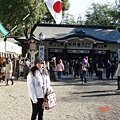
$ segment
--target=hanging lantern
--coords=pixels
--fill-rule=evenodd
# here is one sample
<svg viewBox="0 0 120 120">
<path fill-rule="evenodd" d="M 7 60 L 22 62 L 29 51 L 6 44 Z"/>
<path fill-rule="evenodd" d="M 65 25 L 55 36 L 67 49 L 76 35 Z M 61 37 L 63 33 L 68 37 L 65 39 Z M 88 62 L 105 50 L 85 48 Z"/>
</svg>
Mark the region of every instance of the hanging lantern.
<svg viewBox="0 0 120 120">
<path fill-rule="evenodd" d="M 42 31 L 39 35 L 40 40 L 44 40 L 45 39 L 45 35 Z"/>
</svg>

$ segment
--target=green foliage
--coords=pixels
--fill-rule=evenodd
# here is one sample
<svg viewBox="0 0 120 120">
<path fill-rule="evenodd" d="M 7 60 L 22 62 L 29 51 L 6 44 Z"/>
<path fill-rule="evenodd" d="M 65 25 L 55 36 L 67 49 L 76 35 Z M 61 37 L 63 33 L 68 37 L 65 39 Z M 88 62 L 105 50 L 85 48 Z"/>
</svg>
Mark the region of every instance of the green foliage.
<svg viewBox="0 0 120 120">
<path fill-rule="evenodd" d="M 113 6 L 115 5 L 109 3 L 105 4 L 101 4 L 97 3 L 98 4 L 92 3 L 90 7 L 87 9 L 86 13 L 85 17 L 86 16 L 85 24 L 88 25 L 93 25 L 108 26 L 118 26 L 118 22 L 119 18 L 118 13 L 116 11 L 116 6 Z"/>
<path fill-rule="evenodd" d="M 82 25 L 84 24 L 84 21 L 81 15 L 80 13 L 77 19 L 76 23 Z"/>
<path fill-rule="evenodd" d="M 68 1 L 69 0 L 62 0 L 62 5 L 63 15 L 64 17 L 65 11 L 67 11 L 69 9 L 70 5 Z"/>
<path fill-rule="evenodd" d="M 50 23 L 55 21 L 54 20 L 49 11 L 48 10 L 48 9 L 43 1 L 44 0 L 0 0 L 0 20 L 7 30 L 9 31 L 16 25 L 18 25 L 17 29 L 10 33 L 10 35 L 23 36 L 25 36 L 27 38 L 29 37 L 28 34 L 32 34 L 31 30 L 32 30 L 35 24 L 41 22 L 39 21 L 48 22 Z M 69 6 L 68 0 L 63 0 L 63 16 L 65 10 L 68 10 Z M 23 21 L 23 18 L 29 13 L 32 14 Z M 36 9 L 34 8 L 41 3 L 41 5 Z M 33 11 L 34 9 L 34 13 Z"/>
<path fill-rule="evenodd" d="M 33 25 L 40 19 L 42 18 L 44 13 L 43 11 L 45 11 L 45 6 L 41 0 L 0 0 L 0 11 L 3 11 L 1 12 L 0 13 L 0 20 L 5 27 L 9 30 L 11 30 L 14 26 L 19 24 L 20 25 L 17 27 L 17 31 L 15 31 L 11 34 L 19 35 L 23 35 L 23 34 L 27 37 L 28 37 L 28 33 Z M 42 4 L 25 20 L 24 21 L 22 20 L 27 14 L 32 12 L 32 10 L 40 3 Z M 18 23 L 22 23 L 20 24 Z"/>
<path fill-rule="evenodd" d="M 74 16 L 68 13 L 64 13 L 66 14 L 64 15 L 62 23 L 67 24 L 76 24 L 74 17 Z"/>
</svg>

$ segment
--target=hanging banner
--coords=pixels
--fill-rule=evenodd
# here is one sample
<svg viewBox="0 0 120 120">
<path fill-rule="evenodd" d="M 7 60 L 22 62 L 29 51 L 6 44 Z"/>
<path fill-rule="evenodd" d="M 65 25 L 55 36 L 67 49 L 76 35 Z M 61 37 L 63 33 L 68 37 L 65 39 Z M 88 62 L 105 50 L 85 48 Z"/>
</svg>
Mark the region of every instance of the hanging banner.
<svg viewBox="0 0 120 120">
<path fill-rule="evenodd" d="M 39 56 L 43 58 L 44 60 L 44 46 L 39 46 Z"/>
<path fill-rule="evenodd" d="M 120 60 L 120 49 L 118 49 L 118 63 Z"/>
</svg>

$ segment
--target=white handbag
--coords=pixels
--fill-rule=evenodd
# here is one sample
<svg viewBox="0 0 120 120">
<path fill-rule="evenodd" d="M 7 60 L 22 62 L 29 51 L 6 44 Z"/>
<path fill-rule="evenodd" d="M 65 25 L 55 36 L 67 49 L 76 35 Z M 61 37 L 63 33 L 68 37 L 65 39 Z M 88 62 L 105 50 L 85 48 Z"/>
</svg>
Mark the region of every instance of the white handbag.
<svg viewBox="0 0 120 120">
<path fill-rule="evenodd" d="M 44 102 L 43 100 L 42 108 L 48 110 L 56 106 L 56 94 L 53 92 L 50 93 L 45 95 Z"/>
</svg>

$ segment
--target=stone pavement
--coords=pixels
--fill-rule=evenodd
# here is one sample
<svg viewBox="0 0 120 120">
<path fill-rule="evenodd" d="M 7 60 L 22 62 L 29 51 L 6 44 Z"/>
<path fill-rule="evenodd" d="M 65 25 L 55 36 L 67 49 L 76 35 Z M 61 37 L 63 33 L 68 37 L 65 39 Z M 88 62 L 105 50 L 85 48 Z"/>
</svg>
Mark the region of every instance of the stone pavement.
<svg viewBox="0 0 120 120">
<path fill-rule="evenodd" d="M 120 120 L 120 91 L 117 91 L 116 79 L 114 80 L 106 80 L 88 79 L 88 83 L 83 85 L 79 79 L 75 80 L 67 77 L 62 80 L 63 81 L 51 82 L 51 84 L 57 96 L 57 106 L 53 108 L 50 110 L 45 110 L 44 115 L 44 120 Z M 5 85 L 4 81 L 0 82 L 0 120 L 30 120 L 31 110 L 31 103 L 28 96 L 28 92 L 25 78 L 20 80 L 15 80 L 15 84 L 12 86 L 10 80 L 9 82 L 9 86 L 5 86 Z"/>
</svg>

